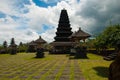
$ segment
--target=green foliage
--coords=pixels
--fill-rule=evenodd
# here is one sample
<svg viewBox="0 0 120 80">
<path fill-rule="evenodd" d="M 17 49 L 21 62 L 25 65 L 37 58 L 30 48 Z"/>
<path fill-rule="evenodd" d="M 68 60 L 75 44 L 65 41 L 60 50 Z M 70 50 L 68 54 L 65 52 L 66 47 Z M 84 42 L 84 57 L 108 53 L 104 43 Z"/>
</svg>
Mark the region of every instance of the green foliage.
<svg viewBox="0 0 120 80">
<path fill-rule="evenodd" d="M 1 51 L 4 47 L 0 45 L 0 49 Z"/>
<path fill-rule="evenodd" d="M 95 44 L 96 40 L 97 39 L 87 39 L 89 40 L 85 43 L 86 45 L 86 47 L 91 49 L 95 48 L 94 42 Z"/>
<path fill-rule="evenodd" d="M 26 52 L 28 48 L 28 45 L 26 44 L 22 44 L 21 41 L 18 47 L 18 52 Z"/>
<path fill-rule="evenodd" d="M 17 45 L 15 43 L 14 38 L 12 38 L 11 41 L 9 48 L 10 49 L 10 53 L 11 55 L 16 54 L 17 50 Z"/>
<path fill-rule="evenodd" d="M 3 47 L 6 48 L 7 48 L 7 42 L 5 40 L 3 43 Z"/>
<path fill-rule="evenodd" d="M 106 28 L 98 37 L 97 35 L 95 46 L 101 48 L 112 47 L 116 47 L 118 43 L 120 40 L 120 25 L 119 24 L 117 25 L 111 25 Z"/>
<path fill-rule="evenodd" d="M 3 54 L 7 53 L 8 52 L 7 47 L 7 42 L 5 41 L 4 40 L 3 45 L 0 45 L 0 53 Z"/>
<path fill-rule="evenodd" d="M 44 49 L 49 51 L 50 49 L 51 51 L 52 47 L 50 44 L 47 43 L 43 45 L 43 47 Z"/>
</svg>

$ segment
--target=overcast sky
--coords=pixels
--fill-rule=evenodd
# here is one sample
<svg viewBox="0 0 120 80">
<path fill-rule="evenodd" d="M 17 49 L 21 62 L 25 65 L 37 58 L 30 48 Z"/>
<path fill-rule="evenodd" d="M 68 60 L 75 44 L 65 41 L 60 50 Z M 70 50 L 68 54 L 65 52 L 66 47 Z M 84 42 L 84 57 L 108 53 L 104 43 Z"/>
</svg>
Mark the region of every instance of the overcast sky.
<svg viewBox="0 0 120 80">
<path fill-rule="evenodd" d="M 78 30 L 79 27 L 81 27 L 81 29 L 91 34 L 91 35 L 95 35 L 101 32 L 105 27 L 111 23 L 112 24 L 119 24 L 120 22 L 120 0 L 1 0 L 0 5 L 0 44 L 1 44 L 6 40 L 9 44 L 12 37 L 14 37 L 17 44 L 22 41 L 24 43 L 29 42 L 38 38 L 40 34 L 45 41 L 50 42 L 54 41 L 54 40 L 56 29 L 58 26 L 58 22 L 61 10 L 64 8 L 67 10 L 69 16 L 70 22 L 72 29 L 72 31 L 74 31 Z"/>
</svg>

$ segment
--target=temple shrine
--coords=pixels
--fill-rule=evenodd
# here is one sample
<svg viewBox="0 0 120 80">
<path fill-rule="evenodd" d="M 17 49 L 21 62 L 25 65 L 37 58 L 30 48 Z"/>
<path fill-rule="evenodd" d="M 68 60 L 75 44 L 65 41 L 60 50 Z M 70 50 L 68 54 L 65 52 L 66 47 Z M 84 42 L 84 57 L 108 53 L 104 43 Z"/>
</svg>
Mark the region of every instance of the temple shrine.
<svg viewBox="0 0 120 80">
<path fill-rule="evenodd" d="M 69 36 L 71 36 L 73 32 L 70 30 L 73 28 L 70 27 L 70 23 L 67 12 L 64 8 L 61 12 L 58 26 L 56 34 L 55 38 L 54 36 L 55 41 L 51 43 L 54 48 L 54 52 L 57 53 L 64 53 L 65 52 L 66 53 L 67 51 L 68 53 L 73 44 L 73 42 L 71 42 Z"/>
<path fill-rule="evenodd" d="M 62 11 L 61 9 L 60 19 L 59 17 L 59 22 L 56 34 L 55 38 L 54 36 L 55 41 L 50 44 L 54 47 L 53 48 L 52 53 L 69 53 L 71 48 L 75 46 L 80 40 L 83 40 L 85 43 L 85 39 L 91 36 L 87 33 L 81 30 L 81 28 L 78 28 L 80 29 L 76 32 L 74 33 L 70 30 L 73 28 L 70 27 L 70 23 L 69 18 L 67 12 L 67 10 L 63 9 Z"/>
<path fill-rule="evenodd" d="M 37 40 L 33 41 L 30 42 L 28 48 L 28 52 L 36 52 L 36 49 L 39 48 L 43 47 L 44 44 L 47 43 L 44 39 L 43 40 L 41 36 L 39 36 L 39 38 Z"/>
<path fill-rule="evenodd" d="M 91 37 L 91 35 L 87 33 L 82 30 L 81 29 L 80 27 L 79 30 L 75 32 L 69 37 L 73 42 L 77 42 L 77 43 L 81 40 L 83 40 L 85 42 L 86 39 L 90 37 Z"/>
</svg>

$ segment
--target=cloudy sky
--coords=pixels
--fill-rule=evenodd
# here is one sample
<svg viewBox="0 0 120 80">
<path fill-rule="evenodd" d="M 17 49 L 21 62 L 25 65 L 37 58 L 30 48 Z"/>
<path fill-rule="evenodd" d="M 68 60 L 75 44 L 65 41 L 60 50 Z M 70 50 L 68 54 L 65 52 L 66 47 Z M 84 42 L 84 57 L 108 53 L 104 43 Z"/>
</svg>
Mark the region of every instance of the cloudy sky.
<svg viewBox="0 0 120 80">
<path fill-rule="evenodd" d="M 61 10 L 64 8 L 67 10 L 69 16 L 70 22 L 72 29 L 72 31 L 76 31 L 80 27 L 85 31 L 93 35 L 95 35 L 101 32 L 105 27 L 111 23 L 112 24 L 120 23 L 120 0 L 1 0 L 0 5 L 0 44 L 2 44 L 5 40 L 9 43 L 12 37 L 14 37 L 17 44 L 22 41 L 23 43 L 33 41 L 31 40 L 36 40 L 41 34 L 42 38 L 49 42 L 55 41 L 54 40 L 55 34 L 58 23 L 59 18 Z"/>
</svg>

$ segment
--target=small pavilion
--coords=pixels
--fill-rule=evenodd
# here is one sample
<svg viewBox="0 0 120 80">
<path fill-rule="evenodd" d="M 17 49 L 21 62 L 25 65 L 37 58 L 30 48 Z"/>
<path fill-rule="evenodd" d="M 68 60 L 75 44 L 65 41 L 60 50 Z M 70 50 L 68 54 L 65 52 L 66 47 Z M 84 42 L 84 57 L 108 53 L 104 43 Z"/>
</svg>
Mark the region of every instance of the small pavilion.
<svg viewBox="0 0 120 80">
<path fill-rule="evenodd" d="M 38 48 L 42 47 L 44 45 L 42 44 L 48 43 L 43 39 L 41 37 L 40 35 L 38 39 L 33 42 L 36 43 Z"/>
<path fill-rule="evenodd" d="M 31 41 L 28 45 L 28 50 L 26 51 L 31 52 L 35 52 L 36 50 L 36 48 L 37 44 L 33 41 Z"/>
<path fill-rule="evenodd" d="M 85 40 L 91 36 L 91 35 L 87 33 L 80 29 L 82 28 L 79 28 L 79 30 L 75 32 L 69 37 L 71 40 L 72 41 L 76 43 L 76 45 L 75 43 L 73 50 L 71 47 L 71 55 L 75 55 L 75 58 L 87 58 L 87 52 L 86 54 L 87 47 L 85 46 L 79 45 L 81 39 L 82 40 L 83 40 L 85 44 Z"/>
<path fill-rule="evenodd" d="M 78 41 L 83 40 L 85 42 L 86 39 L 90 37 L 91 37 L 91 35 L 87 33 L 82 30 L 81 29 L 80 27 L 78 31 L 73 33 L 70 37 L 70 39 L 74 42 L 80 42 Z"/>
<path fill-rule="evenodd" d="M 29 43 L 28 50 L 30 52 L 35 52 L 37 48 L 39 48 L 44 47 L 42 46 L 46 43 L 48 43 L 43 39 L 41 37 L 40 35 L 39 38 L 36 40 Z"/>
</svg>

